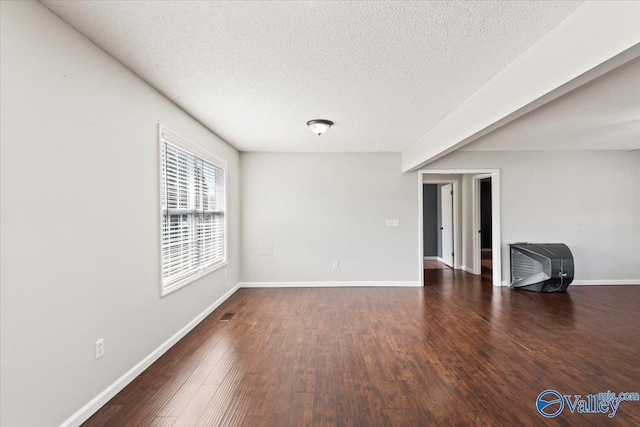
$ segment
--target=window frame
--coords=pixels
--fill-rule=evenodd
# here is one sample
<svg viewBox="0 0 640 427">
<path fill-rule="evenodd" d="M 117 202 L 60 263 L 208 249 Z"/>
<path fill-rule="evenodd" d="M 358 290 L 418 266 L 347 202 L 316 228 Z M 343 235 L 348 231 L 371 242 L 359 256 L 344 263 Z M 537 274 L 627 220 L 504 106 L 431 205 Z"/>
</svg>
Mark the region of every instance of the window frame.
<svg viewBox="0 0 640 427">
<path fill-rule="evenodd" d="M 159 220 L 157 228 L 159 232 L 159 262 L 160 284 L 160 296 L 163 297 L 176 291 L 215 271 L 220 269 L 228 265 L 228 257 L 227 253 L 228 245 L 227 220 L 228 199 L 228 186 L 227 161 L 159 123 L 158 126 L 158 161 L 159 171 L 157 175 L 158 189 Z M 224 180 L 224 200 L 222 213 L 223 223 L 223 259 L 201 270 L 169 284 L 165 286 L 165 279 L 163 275 L 163 222 L 164 210 L 162 205 L 163 179 L 163 159 L 162 152 L 164 143 L 163 138 L 165 134 L 169 136 L 172 144 L 194 156 L 210 163 L 222 169 Z"/>
</svg>

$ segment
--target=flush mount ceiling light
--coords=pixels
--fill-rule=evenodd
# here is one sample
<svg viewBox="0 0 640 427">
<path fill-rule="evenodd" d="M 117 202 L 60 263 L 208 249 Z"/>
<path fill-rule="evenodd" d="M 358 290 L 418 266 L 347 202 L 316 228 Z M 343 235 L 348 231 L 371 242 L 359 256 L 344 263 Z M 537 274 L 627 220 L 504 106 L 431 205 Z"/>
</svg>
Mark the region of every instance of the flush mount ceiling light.
<svg viewBox="0 0 640 427">
<path fill-rule="evenodd" d="M 311 120 L 307 122 L 307 125 L 311 130 L 313 132 L 320 136 L 321 135 L 329 129 L 333 124 L 333 122 L 328 120 L 320 119 L 314 119 L 316 120 Z"/>
</svg>

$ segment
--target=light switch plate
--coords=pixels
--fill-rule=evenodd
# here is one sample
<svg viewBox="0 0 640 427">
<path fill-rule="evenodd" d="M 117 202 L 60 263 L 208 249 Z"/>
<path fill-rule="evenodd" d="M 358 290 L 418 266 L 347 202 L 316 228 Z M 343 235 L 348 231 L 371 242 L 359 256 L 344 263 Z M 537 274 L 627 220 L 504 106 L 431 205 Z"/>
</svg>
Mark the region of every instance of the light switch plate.
<svg viewBox="0 0 640 427">
<path fill-rule="evenodd" d="M 95 342 L 95 358 L 98 359 L 104 356 L 104 339 L 101 338 Z"/>
</svg>

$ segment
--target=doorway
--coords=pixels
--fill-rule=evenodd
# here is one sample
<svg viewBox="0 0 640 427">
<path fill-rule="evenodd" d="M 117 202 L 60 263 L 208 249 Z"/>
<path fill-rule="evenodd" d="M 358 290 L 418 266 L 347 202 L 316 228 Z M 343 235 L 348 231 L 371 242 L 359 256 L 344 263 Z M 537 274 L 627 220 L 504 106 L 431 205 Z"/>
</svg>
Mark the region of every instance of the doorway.
<svg viewBox="0 0 640 427">
<path fill-rule="evenodd" d="M 484 242 L 485 254 L 484 262 L 485 268 L 484 277 L 495 286 L 502 286 L 502 261 L 500 229 L 500 171 L 496 169 L 442 169 L 432 170 L 424 169 L 419 171 L 419 232 L 420 273 L 421 285 L 425 284 L 426 263 L 432 257 L 427 257 L 424 244 L 426 230 L 424 228 L 424 184 L 441 184 L 437 199 L 442 201 L 442 185 L 453 184 L 453 222 L 452 233 L 453 259 L 448 259 L 454 270 L 463 270 L 465 274 L 482 274 L 482 247 Z M 485 226 L 481 227 L 480 203 L 490 206 L 491 217 L 485 217 Z M 490 190 L 482 201 L 481 197 L 482 186 Z M 439 256 L 434 258 L 443 264 L 444 247 Z M 487 234 L 483 243 L 482 234 Z M 451 269 L 446 266 L 442 268 Z M 479 183 L 484 180 L 484 184 Z"/>
<path fill-rule="evenodd" d="M 423 246 L 424 270 L 433 270 L 450 269 L 454 267 L 454 236 L 456 232 L 454 220 L 453 183 L 443 182 L 441 183 L 423 183 L 423 192 L 422 214 L 423 220 Z"/>
<path fill-rule="evenodd" d="M 473 273 L 479 275 L 489 278 L 493 278 L 494 260 L 494 221 L 493 182 L 491 174 L 479 174 L 472 176 L 473 188 L 473 230 L 475 234 L 473 242 L 473 246 L 472 255 L 473 259 L 472 264 Z"/>
<path fill-rule="evenodd" d="M 480 235 L 480 257 L 481 275 L 491 277 L 492 273 L 492 228 L 491 177 L 478 180 L 479 190 L 479 220 L 480 228 L 478 231 Z"/>
<path fill-rule="evenodd" d="M 441 250 L 443 263 L 450 267 L 454 267 L 454 250 L 453 209 L 453 184 L 447 184 L 440 187 L 441 224 L 440 229 L 442 246 Z"/>
<path fill-rule="evenodd" d="M 461 234 L 460 230 L 461 224 L 459 212 L 461 176 L 456 174 L 438 175 L 421 175 L 420 208 L 420 227 L 421 233 L 420 238 L 421 252 L 421 273 L 434 270 L 453 270 L 461 268 L 459 255 L 461 246 L 460 238 Z M 424 275 L 422 274 L 422 283 L 424 283 Z"/>
</svg>

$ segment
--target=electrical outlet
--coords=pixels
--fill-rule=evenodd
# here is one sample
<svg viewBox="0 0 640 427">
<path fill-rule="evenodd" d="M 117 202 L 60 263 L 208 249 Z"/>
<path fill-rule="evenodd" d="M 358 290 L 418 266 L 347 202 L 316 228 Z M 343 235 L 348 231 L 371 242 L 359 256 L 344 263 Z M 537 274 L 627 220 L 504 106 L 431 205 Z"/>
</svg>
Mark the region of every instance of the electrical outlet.
<svg viewBox="0 0 640 427">
<path fill-rule="evenodd" d="M 386 222 L 386 226 L 389 227 L 399 227 L 400 223 L 399 219 L 387 219 Z"/>
<path fill-rule="evenodd" d="M 96 359 L 98 359 L 104 356 L 104 339 L 101 338 L 95 342 L 95 355 Z"/>
<path fill-rule="evenodd" d="M 339 265 L 338 261 L 333 261 L 333 268 L 336 269 L 340 266 Z"/>
</svg>

